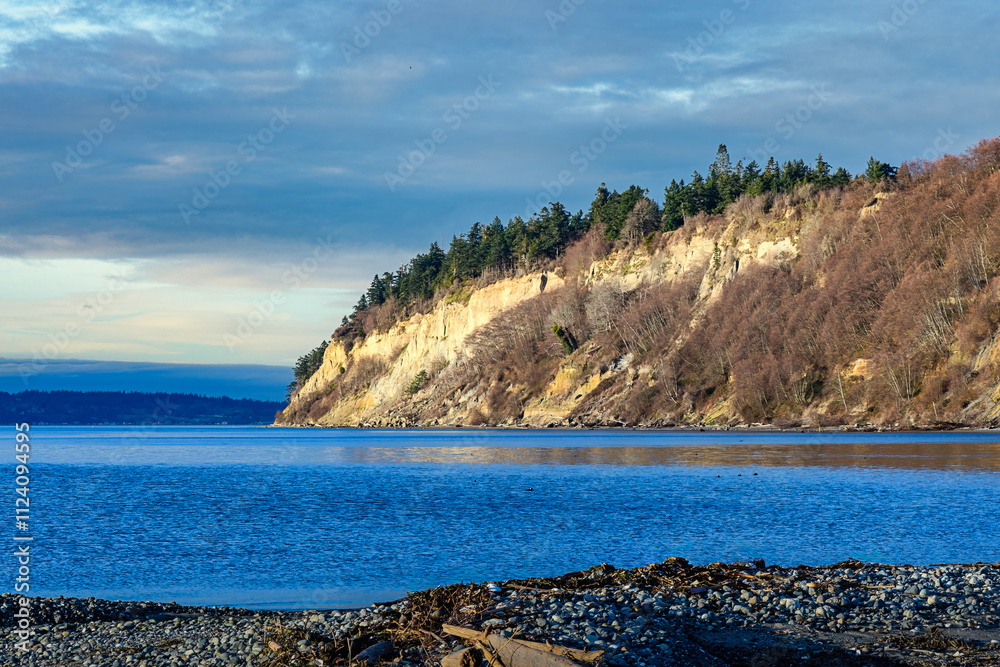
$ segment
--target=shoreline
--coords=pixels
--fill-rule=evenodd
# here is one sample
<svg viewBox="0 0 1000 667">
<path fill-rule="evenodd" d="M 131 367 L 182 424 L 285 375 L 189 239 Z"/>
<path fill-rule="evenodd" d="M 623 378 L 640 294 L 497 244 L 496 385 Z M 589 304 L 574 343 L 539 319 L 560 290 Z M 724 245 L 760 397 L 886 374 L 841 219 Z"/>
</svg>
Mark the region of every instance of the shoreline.
<svg viewBox="0 0 1000 667">
<path fill-rule="evenodd" d="M 595 426 L 577 425 L 464 425 L 460 424 L 389 426 L 300 424 L 273 424 L 248 425 L 259 428 L 267 428 L 351 430 L 420 431 L 456 430 L 485 431 L 593 431 L 622 432 L 626 431 L 664 433 L 730 432 L 735 433 L 882 433 L 886 434 L 907 433 L 957 433 L 990 434 L 1000 431 L 1000 426 L 967 426 L 963 425 L 941 426 L 890 427 L 869 425 L 848 425 L 815 427 L 759 425 L 741 425 L 737 426 L 713 425 L 658 426 L 608 425 Z"/>
<path fill-rule="evenodd" d="M 442 631 L 443 624 L 604 653 L 603 664 L 615 667 L 702 665 L 983 665 L 1000 664 L 1000 564 L 895 566 L 849 561 L 821 567 L 765 567 L 765 563 L 693 565 L 676 557 L 658 564 L 627 570 L 604 565 L 558 577 L 515 580 L 480 584 L 457 584 L 412 593 L 402 600 L 346 610 L 270 611 L 222 607 L 190 607 L 175 604 L 67 598 L 31 598 L 33 637 L 28 655 L 15 650 L 14 626 L 15 595 L 0 596 L 1 665 L 79 665 L 152 667 L 180 665 L 338 665 L 378 644 L 387 659 L 401 665 L 432 665 L 469 642 Z"/>
<path fill-rule="evenodd" d="M 568 425 L 560 424 L 538 425 L 519 424 L 515 425 L 469 425 L 457 424 L 392 426 L 382 425 L 364 425 L 281 424 L 273 423 L 194 423 L 188 424 L 133 422 L 72 423 L 38 422 L 31 426 L 110 427 L 142 426 L 147 427 L 242 427 L 268 429 L 305 429 L 415 431 L 463 430 L 476 431 L 564 431 L 569 432 L 592 431 L 605 431 L 611 433 L 629 432 L 672 433 L 722 432 L 743 433 L 805 433 L 809 434 L 866 433 L 904 434 L 909 433 L 957 433 L 988 434 L 1000 432 L 1000 426 L 988 425 L 919 425 L 911 427 L 898 427 L 867 425 L 798 426 L 752 425 L 687 425 L 665 426 L 621 425 Z"/>
</svg>

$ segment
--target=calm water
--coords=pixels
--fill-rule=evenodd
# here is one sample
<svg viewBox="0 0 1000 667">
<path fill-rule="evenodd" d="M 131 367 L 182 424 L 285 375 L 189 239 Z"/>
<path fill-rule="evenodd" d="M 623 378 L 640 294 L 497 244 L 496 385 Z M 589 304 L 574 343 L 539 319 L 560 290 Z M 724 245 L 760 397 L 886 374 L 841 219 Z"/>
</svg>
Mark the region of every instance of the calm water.
<svg viewBox="0 0 1000 667">
<path fill-rule="evenodd" d="M 679 555 L 696 562 L 758 558 L 784 565 L 829 563 L 849 558 L 895 563 L 1000 561 L 1000 437 L 988 434 L 806 434 L 571 432 L 396 431 L 174 427 L 37 427 L 32 430 L 32 593 L 281 608 L 337 608 L 397 598 L 409 591 L 451 582 L 562 574 L 603 562 L 632 567 Z M 9 557 L 5 591 L 13 580 L 13 560 Z M 14 466 L 11 428 L 8 467 Z"/>
</svg>

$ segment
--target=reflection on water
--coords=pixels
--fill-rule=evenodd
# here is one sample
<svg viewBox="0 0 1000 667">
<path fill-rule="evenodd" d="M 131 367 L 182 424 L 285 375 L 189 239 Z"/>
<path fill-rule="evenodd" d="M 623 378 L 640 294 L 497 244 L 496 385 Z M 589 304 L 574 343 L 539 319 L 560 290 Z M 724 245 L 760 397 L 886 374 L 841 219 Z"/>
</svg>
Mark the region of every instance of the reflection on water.
<svg viewBox="0 0 1000 667">
<path fill-rule="evenodd" d="M 876 443 L 859 444 L 842 443 L 786 445 L 724 445 L 704 447 L 567 447 L 549 448 L 447 447 L 396 447 L 328 448 L 317 452 L 316 462 L 371 464 L 483 464 L 617 466 L 685 466 L 848 467 L 935 470 L 963 469 L 989 471 L 1000 470 L 1000 444 L 978 443 Z"/>
<path fill-rule="evenodd" d="M 1000 436 L 988 432 L 916 433 L 850 433 L 637 431 L 519 431 L 475 430 L 403 431 L 336 429 L 185 428 L 173 427 L 136 429 L 131 427 L 41 427 L 35 459 L 49 463 L 135 465 L 394 465 L 423 464 L 635 466 L 691 466 L 842 467 L 929 470 L 1000 471 Z"/>
</svg>

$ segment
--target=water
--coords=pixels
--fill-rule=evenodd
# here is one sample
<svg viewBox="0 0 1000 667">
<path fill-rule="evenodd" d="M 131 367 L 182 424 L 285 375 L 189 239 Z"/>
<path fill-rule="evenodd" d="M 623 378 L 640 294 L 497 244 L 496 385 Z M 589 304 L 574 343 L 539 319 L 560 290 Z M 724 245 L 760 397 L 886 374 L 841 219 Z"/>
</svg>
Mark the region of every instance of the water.
<svg viewBox="0 0 1000 667">
<path fill-rule="evenodd" d="M 32 432 L 32 594 L 86 596 L 275 608 L 340 608 L 399 598 L 407 592 L 446 583 L 562 574 L 604 562 L 630 568 L 677 555 L 696 562 L 761 558 L 782 565 L 825 564 L 847 559 L 919 564 L 999 560 L 1000 438 L 990 434 L 862 434 L 502 431 L 377 431 L 216 427 L 36 427 Z M 14 581 L 13 558 L 4 585 Z"/>
</svg>

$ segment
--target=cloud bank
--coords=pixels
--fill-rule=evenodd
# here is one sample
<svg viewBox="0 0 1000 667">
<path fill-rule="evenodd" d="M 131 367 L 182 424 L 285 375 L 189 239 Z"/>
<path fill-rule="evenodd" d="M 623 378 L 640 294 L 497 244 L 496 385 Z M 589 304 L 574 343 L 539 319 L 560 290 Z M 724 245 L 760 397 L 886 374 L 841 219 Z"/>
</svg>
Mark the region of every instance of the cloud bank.
<svg viewBox="0 0 1000 667">
<path fill-rule="evenodd" d="M 658 197 L 666 184 L 708 164 L 720 142 L 735 156 L 812 159 L 820 151 L 829 162 L 860 172 L 869 154 L 894 163 L 937 152 L 944 134 L 954 152 L 998 131 L 998 7 L 988 2 L 844 2 L 820 5 L 752 0 L 608 3 L 595 0 L 483 3 L 382 0 L 363 2 L 220 0 L 172 5 L 134 1 L 65 2 L 0 7 L 0 114 L 7 130 L 0 148 L 0 253 L 10 274 L 25 263 L 47 262 L 59 288 L 5 325 L 2 352 L 28 355 L 45 341 L 62 302 L 74 302 L 73 262 L 129 262 L 141 268 L 142 291 L 130 286 L 130 347 L 106 334 L 71 353 L 109 355 L 120 349 L 146 358 L 196 360 L 226 353 L 219 331 L 234 325 L 235 312 L 283 287 L 281 273 L 310 254 L 320 238 L 333 240 L 336 259 L 311 275 L 309 298 L 284 313 L 290 318 L 312 309 L 323 314 L 299 325 L 313 338 L 326 336 L 374 273 L 393 268 L 413 253 L 478 221 L 524 215 L 529 202 L 549 196 L 561 170 L 572 170 L 574 180 L 555 195 L 573 209 L 585 208 L 602 180 L 621 190 L 636 182 Z M 304 351 L 280 328 L 263 327 L 236 360 L 285 362 Z M 599 138 L 608 121 L 626 127 L 616 141 L 584 164 L 572 157 Z M 23 288 L 7 281 L 6 301 L 23 301 Z M 154 334 L 168 319 L 177 323 L 176 336 Z"/>
</svg>

